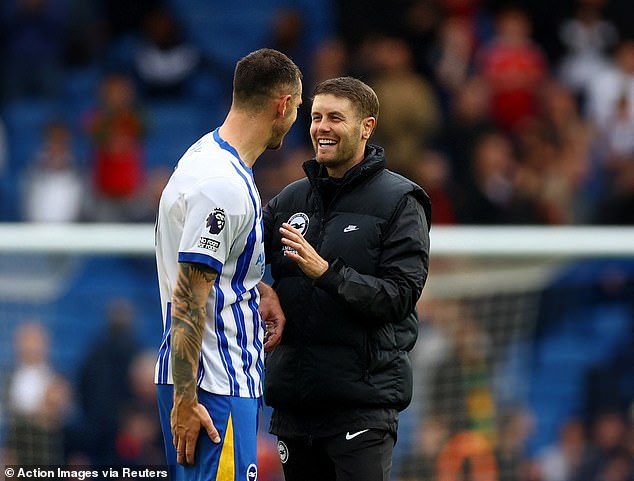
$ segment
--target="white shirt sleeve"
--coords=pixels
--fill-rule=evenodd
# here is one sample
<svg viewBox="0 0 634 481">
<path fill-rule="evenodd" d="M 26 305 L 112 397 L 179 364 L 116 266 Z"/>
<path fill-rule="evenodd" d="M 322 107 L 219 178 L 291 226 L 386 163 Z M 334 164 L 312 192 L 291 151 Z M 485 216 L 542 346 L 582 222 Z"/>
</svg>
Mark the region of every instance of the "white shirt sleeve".
<svg viewBox="0 0 634 481">
<path fill-rule="evenodd" d="M 185 196 L 186 211 L 178 258 L 179 262 L 196 262 L 208 265 L 220 273 L 229 255 L 230 250 L 240 232 L 250 227 L 253 222 L 253 209 L 245 187 L 228 178 L 212 178 L 199 185 Z"/>
</svg>

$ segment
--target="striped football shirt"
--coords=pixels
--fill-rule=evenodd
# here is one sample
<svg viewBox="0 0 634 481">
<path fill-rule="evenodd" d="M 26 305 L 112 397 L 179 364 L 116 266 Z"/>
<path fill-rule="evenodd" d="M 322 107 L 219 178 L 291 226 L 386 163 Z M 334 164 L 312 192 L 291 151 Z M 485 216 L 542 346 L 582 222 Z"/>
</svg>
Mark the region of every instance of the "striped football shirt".
<svg viewBox="0 0 634 481">
<path fill-rule="evenodd" d="M 178 262 L 192 262 L 206 264 L 219 273 L 207 303 L 207 317 L 198 369 L 198 387 L 215 394 L 254 398 L 262 395 L 261 379 L 263 371 L 263 324 L 258 311 L 259 297 L 257 286 L 264 273 L 263 223 L 260 198 L 250 169 L 241 160 L 236 150 L 221 138 L 217 129 L 194 143 L 179 161 L 162 194 L 156 226 L 156 256 L 163 322 L 163 335 L 155 371 L 155 383 L 162 384 L 173 384 L 170 355 L 171 299 L 177 281 Z"/>
</svg>

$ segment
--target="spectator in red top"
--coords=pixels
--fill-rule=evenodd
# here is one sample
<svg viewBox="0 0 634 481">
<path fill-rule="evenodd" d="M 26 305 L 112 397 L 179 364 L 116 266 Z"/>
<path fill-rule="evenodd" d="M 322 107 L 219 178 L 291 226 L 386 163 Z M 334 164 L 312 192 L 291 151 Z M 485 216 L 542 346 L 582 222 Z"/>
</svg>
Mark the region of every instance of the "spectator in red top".
<svg viewBox="0 0 634 481">
<path fill-rule="evenodd" d="M 423 187 L 430 197 L 434 206 L 434 222 L 438 225 L 457 224 L 454 202 L 456 194 L 451 173 L 451 168 L 449 160 L 441 152 L 428 149 L 421 151 L 419 160 L 415 163 L 411 179 Z"/>
<path fill-rule="evenodd" d="M 540 47 L 531 40 L 532 24 L 526 12 L 517 7 L 505 7 L 496 15 L 496 33 L 493 39 L 477 52 L 476 68 L 489 83 L 492 91 L 492 114 L 499 127 L 508 132 L 514 132 L 523 120 L 536 114 L 539 103 L 538 99 L 540 87 L 548 75 L 548 67 L 546 59 Z"/>
<path fill-rule="evenodd" d="M 118 73 L 112 73 L 101 82 L 99 93 L 99 104 L 89 117 L 87 125 L 93 149 L 93 173 L 95 185 L 95 200 L 91 216 L 94 221 L 125 221 L 130 204 L 141 189 L 143 180 L 143 159 L 142 144 L 144 132 L 144 124 L 140 110 L 136 102 L 136 93 L 134 85 L 128 76 Z"/>
</svg>

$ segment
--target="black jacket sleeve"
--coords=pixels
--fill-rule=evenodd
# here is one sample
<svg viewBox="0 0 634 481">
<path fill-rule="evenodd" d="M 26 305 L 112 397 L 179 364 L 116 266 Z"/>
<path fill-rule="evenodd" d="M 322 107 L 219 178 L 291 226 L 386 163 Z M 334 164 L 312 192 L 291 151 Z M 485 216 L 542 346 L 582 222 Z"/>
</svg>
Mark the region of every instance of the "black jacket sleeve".
<svg viewBox="0 0 634 481">
<path fill-rule="evenodd" d="M 346 265 L 338 258 L 333 261 L 324 275 L 315 281 L 315 285 L 327 291 L 355 311 L 363 312 L 366 318 L 377 323 L 397 322 L 403 319 L 413 311 L 420 296 L 428 275 L 429 253 L 430 244 L 428 222 L 422 205 L 409 194 L 399 204 L 385 232 L 378 268 L 376 276 L 361 274 Z"/>
</svg>

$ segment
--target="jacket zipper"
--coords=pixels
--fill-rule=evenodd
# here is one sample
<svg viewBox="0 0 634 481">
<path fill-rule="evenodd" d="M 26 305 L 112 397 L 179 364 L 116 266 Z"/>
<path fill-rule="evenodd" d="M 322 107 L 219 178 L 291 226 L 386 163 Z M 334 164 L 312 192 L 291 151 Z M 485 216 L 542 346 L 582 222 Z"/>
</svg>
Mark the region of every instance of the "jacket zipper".
<svg viewBox="0 0 634 481">
<path fill-rule="evenodd" d="M 364 360 L 363 371 L 363 381 L 369 383 L 370 379 L 369 364 L 370 366 L 370 354 L 371 350 L 369 344 L 369 338 L 367 330 L 363 329 L 363 347 L 364 345 L 363 351 L 364 357 L 363 362 Z"/>
</svg>

